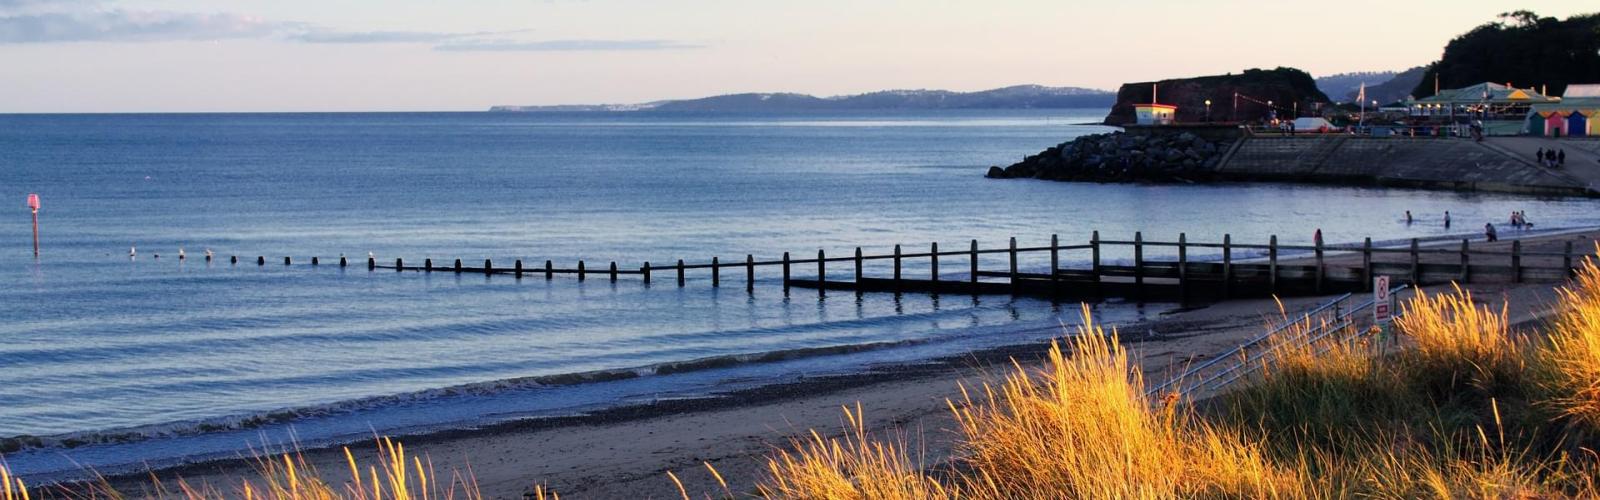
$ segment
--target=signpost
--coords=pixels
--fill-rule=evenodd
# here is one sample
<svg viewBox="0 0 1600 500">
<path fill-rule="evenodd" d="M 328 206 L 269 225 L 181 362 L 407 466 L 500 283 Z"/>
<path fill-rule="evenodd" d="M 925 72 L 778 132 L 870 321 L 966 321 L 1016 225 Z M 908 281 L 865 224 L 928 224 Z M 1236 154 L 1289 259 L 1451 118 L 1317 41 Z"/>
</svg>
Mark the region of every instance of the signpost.
<svg viewBox="0 0 1600 500">
<path fill-rule="evenodd" d="M 1376 276 L 1373 282 L 1373 301 L 1374 326 L 1378 331 L 1378 337 L 1377 347 L 1381 359 L 1387 343 L 1392 341 L 1391 328 L 1393 316 L 1393 303 L 1390 288 L 1390 280 L 1388 276 Z"/>
<path fill-rule="evenodd" d="M 32 212 L 33 246 L 34 255 L 37 259 L 39 255 L 39 241 L 38 218 L 38 212 L 40 208 L 40 200 L 38 194 L 29 194 L 27 201 L 28 206 Z"/>
<path fill-rule="evenodd" d="M 1374 324 L 1385 328 L 1392 319 L 1392 303 L 1388 276 L 1378 276 L 1374 278 L 1373 292 L 1374 296 L 1373 310 L 1374 312 Z"/>
</svg>

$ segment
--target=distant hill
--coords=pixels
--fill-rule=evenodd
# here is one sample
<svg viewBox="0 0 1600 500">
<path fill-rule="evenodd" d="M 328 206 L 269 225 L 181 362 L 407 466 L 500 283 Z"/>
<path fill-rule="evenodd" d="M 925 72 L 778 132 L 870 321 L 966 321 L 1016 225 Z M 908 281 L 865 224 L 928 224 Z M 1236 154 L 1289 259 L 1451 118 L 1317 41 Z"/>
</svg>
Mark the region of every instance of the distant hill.
<svg viewBox="0 0 1600 500">
<path fill-rule="evenodd" d="M 793 93 L 744 93 L 685 100 L 674 100 L 625 105 L 507 106 L 494 106 L 490 111 L 513 112 L 585 111 L 713 111 L 739 112 L 884 110 L 1078 108 L 1107 108 L 1115 102 L 1115 94 L 1102 90 L 1071 87 L 1049 87 L 1034 85 L 1021 85 L 974 92 L 959 92 L 940 90 L 892 90 L 853 95 L 824 97 Z"/>
<path fill-rule="evenodd" d="M 1398 73 L 1394 71 L 1375 71 L 1371 72 L 1359 72 L 1343 73 L 1315 78 L 1318 89 L 1335 101 L 1351 101 L 1362 83 L 1366 84 L 1369 88 L 1384 82 L 1390 81 Z"/>
<path fill-rule="evenodd" d="M 1377 101 L 1380 105 L 1384 105 L 1405 100 L 1422 79 L 1427 66 L 1418 66 L 1397 74 L 1388 81 L 1367 87 L 1367 101 Z M 1348 95 L 1347 100 L 1353 102 L 1356 94 L 1352 93 Z"/>
<path fill-rule="evenodd" d="M 1218 75 L 1124 84 L 1119 90 L 1116 102 L 1104 122 L 1109 125 L 1127 125 L 1135 122 L 1134 104 L 1150 102 L 1153 84 L 1159 87 L 1159 103 L 1178 106 L 1176 118 L 1179 122 L 1228 121 L 1236 118 L 1241 121 L 1250 121 L 1265 118 L 1269 113 L 1267 103 L 1271 102 L 1277 108 L 1279 116 L 1289 116 L 1297 104 L 1303 114 L 1309 115 L 1317 105 L 1329 102 L 1328 97 L 1318 89 L 1314 80 L 1308 73 L 1294 68 L 1280 67 L 1272 70 L 1249 69 L 1237 74 Z M 1233 108 L 1235 93 L 1239 96 L 1237 114 Z M 1205 104 L 1207 100 L 1213 101 L 1208 116 Z"/>
<path fill-rule="evenodd" d="M 1484 82 L 1507 83 L 1524 88 L 1532 87 L 1552 95 L 1562 95 L 1568 83 L 1600 83 L 1600 14 L 1575 15 L 1564 20 L 1539 15 L 1526 10 L 1502 14 L 1499 21 L 1487 23 L 1453 39 L 1448 43 L 1440 60 L 1429 66 L 1420 81 L 1413 86 L 1412 95 L 1421 98 L 1434 95 L 1436 77 L 1440 89 L 1459 88 Z"/>
</svg>

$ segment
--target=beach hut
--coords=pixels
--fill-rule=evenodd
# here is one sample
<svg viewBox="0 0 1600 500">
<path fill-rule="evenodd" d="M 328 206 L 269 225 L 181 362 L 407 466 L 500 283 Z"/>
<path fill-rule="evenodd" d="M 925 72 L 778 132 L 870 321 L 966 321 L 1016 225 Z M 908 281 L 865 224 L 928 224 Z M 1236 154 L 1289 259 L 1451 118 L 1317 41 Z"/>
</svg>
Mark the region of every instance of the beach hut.
<svg viewBox="0 0 1600 500">
<path fill-rule="evenodd" d="M 1549 111 L 1540 113 L 1545 119 L 1544 133 L 1542 135 L 1553 137 L 1559 137 L 1563 135 L 1566 124 L 1564 113 L 1560 111 Z"/>
<path fill-rule="evenodd" d="M 1566 123 L 1566 130 L 1569 136 L 1585 136 L 1589 135 L 1589 121 L 1584 112 L 1580 111 L 1573 111 L 1567 116 Z"/>
</svg>

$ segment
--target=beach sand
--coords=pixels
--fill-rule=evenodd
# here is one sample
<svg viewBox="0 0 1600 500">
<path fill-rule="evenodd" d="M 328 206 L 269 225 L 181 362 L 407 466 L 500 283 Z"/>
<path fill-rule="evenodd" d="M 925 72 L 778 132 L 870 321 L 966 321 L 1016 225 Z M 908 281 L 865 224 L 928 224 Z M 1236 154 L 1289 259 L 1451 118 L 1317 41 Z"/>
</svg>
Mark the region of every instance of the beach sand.
<svg viewBox="0 0 1600 500">
<path fill-rule="evenodd" d="M 439 472 L 470 469 L 487 498 L 521 498 L 536 484 L 544 484 L 567 498 L 679 498 L 676 487 L 665 473 L 675 471 L 693 496 L 721 491 L 703 465 L 710 462 L 729 482 L 735 494 L 751 493 L 764 473 L 767 454 L 814 429 L 825 436 L 839 436 L 843 424 L 841 406 L 861 404 L 869 429 L 881 436 L 901 438 L 930 467 L 949 458 L 954 428 L 946 401 L 960 398 L 959 383 L 980 384 L 985 377 L 1011 370 L 1011 358 L 1025 367 L 1036 366 L 1047 345 L 1026 345 L 977 353 L 926 365 L 893 367 L 853 376 L 824 378 L 737 393 L 714 399 L 661 402 L 566 419 L 533 421 L 403 439 L 410 453 L 425 455 Z M 1162 380 L 1168 369 L 1207 358 L 1258 334 L 1281 313 L 1273 300 L 1237 300 L 1171 313 L 1151 321 L 1116 326 L 1152 382 Z M 1482 303 L 1508 302 L 1512 323 L 1530 325 L 1550 313 L 1557 285 L 1549 284 L 1467 286 Z M 165 482 L 181 477 L 193 483 L 208 483 L 229 492 L 239 476 L 250 476 L 252 461 L 234 460 L 187 466 L 157 473 Z M 341 449 L 306 450 L 305 455 L 323 478 L 339 486 L 350 476 Z M 1596 248 L 1591 233 L 1536 237 L 1524 242 L 1524 248 L 1557 248 L 1570 238 L 1588 253 Z M 1316 307 L 1332 297 L 1305 297 L 1283 300 L 1283 308 L 1290 315 Z M 125 492 L 135 492 L 148 483 L 149 476 L 112 479 Z M 373 444 L 351 445 L 358 462 L 377 464 Z M 1437 291 L 1448 290 L 1447 285 L 1428 288 Z"/>
</svg>

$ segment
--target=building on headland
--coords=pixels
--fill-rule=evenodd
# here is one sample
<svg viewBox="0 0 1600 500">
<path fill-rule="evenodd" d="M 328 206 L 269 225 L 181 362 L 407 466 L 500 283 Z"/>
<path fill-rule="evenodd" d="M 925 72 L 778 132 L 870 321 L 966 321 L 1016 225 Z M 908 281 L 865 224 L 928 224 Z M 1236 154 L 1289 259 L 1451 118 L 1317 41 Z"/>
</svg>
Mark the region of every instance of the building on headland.
<svg viewBox="0 0 1600 500">
<path fill-rule="evenodd" d="M 1173 105 L 1159 104 L 1158 99 L 1159 94 L 1157 84 L 1151 84 L 1152 94 L 1151 102 L 1134 104 L 1135 114 L 1135 124 L 1142 126 L 1167 125 L 1173 124 L 1178 106 Z"/>
</svg>

